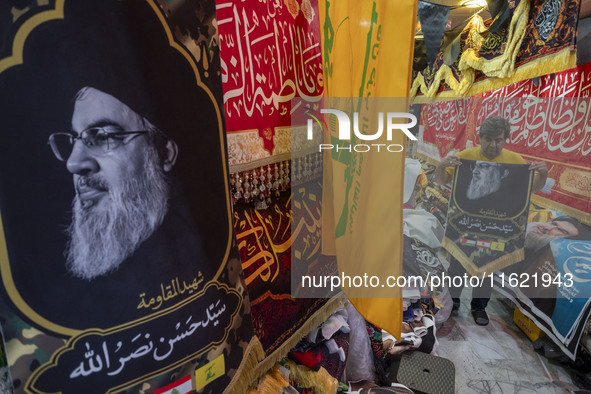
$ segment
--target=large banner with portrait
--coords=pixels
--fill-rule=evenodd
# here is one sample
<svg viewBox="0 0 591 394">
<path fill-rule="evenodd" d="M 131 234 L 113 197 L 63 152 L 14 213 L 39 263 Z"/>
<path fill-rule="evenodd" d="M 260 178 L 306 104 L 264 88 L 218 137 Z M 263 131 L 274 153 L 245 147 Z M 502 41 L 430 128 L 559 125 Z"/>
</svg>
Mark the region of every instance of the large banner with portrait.
<svg viewBox="0 0 591 394">
<path fill-rule="evenodd" d="M 262 355 L 260 344 L 254 337 L 245 286 L 232 227 L 220 91 L 211 91 L 201 80 L 199 66 L 190 52 L 174 38 L 170 16 L 154 0 L 116 1 L 56 0 L 24 12 L 2 6 L 3 20 L 19 15 L 3 33 L 0 57 L 0 264 L 2 287 L 0 317 L 15 391 L 64 393 L 132 391 L 157 392 L 207 390 L 214 392 L 243 391 L 249 382 L 240 378 L 250 355 Z"/>
<path fill-rule="evenodd" d="M 469 274 L 483 278 L 498 270 L 523 259 L 523 245 L 533 178 L 533 174 L 526 164 L 509 164 L 461 159 L 461 163 L 454 172 L 452 193 L 449 204 L 445 234 L 442 244 L 465 268 Z"/>
<path fill-rule="evenodd" d="M 478 145 L 480 125 L 489 116 L 502 116 L 511 123 L 511 134 L 504 148 L 520 154 L 528 161 L 545 161 L 549 169 L 547 186 L 533 197 L 533 203 L 580 218 L 585 224 L 591 224 L 591 135 L 588 131 L 591 123 L 591 62 L 569 70 L 516 83 L 485 93 L 480 97 L 465 98 L 451 101 L 442 101 L 423 106 L 421 122 L 423 126 L 422 137 L 423 143 L 418 145 L 418 152 L 427 160 L 438 162 L 451 151 L 458 151 Z"/>
<path fill-rule="evenodd" d="M 545 210 L 531 210 L 525 241 L 525 260 L 508 267 L 497 273 L 495 288 L 502 294 L 511 298 L 528 317 L 540 328 L 572 359 L 576 358 L 578 345 L 591 313 L 591 229 L 573 218 Z"/>
</svg>

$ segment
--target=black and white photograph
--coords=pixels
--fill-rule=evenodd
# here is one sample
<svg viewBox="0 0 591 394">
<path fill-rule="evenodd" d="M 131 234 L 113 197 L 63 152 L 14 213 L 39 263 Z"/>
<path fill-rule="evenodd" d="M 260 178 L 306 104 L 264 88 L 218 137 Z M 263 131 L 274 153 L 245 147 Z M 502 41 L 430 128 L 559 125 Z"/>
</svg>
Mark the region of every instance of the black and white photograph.
<svg viewBox="0 0 591 394">
<path fill-rule="evenodd" d="M 527 208 L 527 199 L 522 199 L 520 204 L 508 203 L 509 201 L 513 202 L 515 196 L 527 195 L 529 186 L 528 180 L 529 172 L 527 166 L 516 164 L 509 164 L 486 161 L 477 161 L 461 159 L 462 163 L 457 170 L 459 174 L 453 188 L 458 190 L 454 194 L 458 207 L 471 214 L 483 214 L 483 210 L 493 210 L 505 217 L 514 217 Z"/>
<path fill-rule="evenodd" d="M 220 112 L 211 93 L 200 82 L 188 54 L 173 45 L 157 14 L 147 2 L 67 2 L 64 18 L 45 22 L 29 33 L 23 51 L 23 63 L 0 73 L 1 99 L 0 186 L 2 190 L 0 205 L 9 259 L 2 268 L 2 280 L 9 299 L 28 320 L 62 334 L 91 327 L 110 328 L 158 313 L 203 289 L 204 285 L 220 275 L 231 244 L 230 210 L 226 182 L 224 137 Z"/>
<path fill-rule="evenodd" d="M 526 164 L 505 164 L 461 159 L 461 165 L 456 169 L 453 179 L 453 187 L 449 204 L 443 244 L 471 275 L 486 275 L 522 260 L 524 255 L 524 247 L 527 218 L 533 180 L 533 173 Z"/>
</svg>

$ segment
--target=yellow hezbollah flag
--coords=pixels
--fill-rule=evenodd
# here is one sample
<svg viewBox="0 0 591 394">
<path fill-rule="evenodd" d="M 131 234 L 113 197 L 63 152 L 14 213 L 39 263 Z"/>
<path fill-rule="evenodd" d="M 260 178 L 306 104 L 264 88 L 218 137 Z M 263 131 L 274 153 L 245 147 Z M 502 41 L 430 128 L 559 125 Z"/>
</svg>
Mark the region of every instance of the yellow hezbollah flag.
<svg viewBox="0 0 591 394">
<path fill-rule="evenodd" d="M 400 338 L 402 320 L 401 289 L 386 286 L 386 277 L 402 275 L 402 201 L 405 152 L 393 153 L 384 149 L 379 151 L 357 152 L 353 149 L 342 149 L 338 152 L 333 149 L 325 158 L 323 197 L 323 253 L 336 254 L 341 276 L 378 276 L 381 282 L 375 287 L 368 287 L 367 278 L 361 288 L 348 287 L 346 282 L 343 289 L 358 311 L 369 321 Z M 355 112 L 359 121 L 359 128 L 363 134 L 374 134 L 381 109 L 375 98 L 395 97 L 402 98 L 408 97 L 411 79 L 417 0 L 379 0 L 369 1 L 345 0 L 333 1 L 319 0 L 319 10 L 321 25 L 326 98 L 323 108 L 330 106 L 346 110 L 353 125 Z M 340 141 L 334 116 L 328 115 L 330 134 L 324 142 L 351 148 L 355 143 L 367 143 L 353 135 L 350 141 Z M 399 130 L 392 134 L 392 140 L 366 141 L 374 144 L 378 142 L 391 145 L 405 146 L 406 136 Z M 408 112 L 407 100 L 400 99 L 389 102 L 386 112 Z M 399 123 L 409 123 L 407 118 Z"/>
</svg>

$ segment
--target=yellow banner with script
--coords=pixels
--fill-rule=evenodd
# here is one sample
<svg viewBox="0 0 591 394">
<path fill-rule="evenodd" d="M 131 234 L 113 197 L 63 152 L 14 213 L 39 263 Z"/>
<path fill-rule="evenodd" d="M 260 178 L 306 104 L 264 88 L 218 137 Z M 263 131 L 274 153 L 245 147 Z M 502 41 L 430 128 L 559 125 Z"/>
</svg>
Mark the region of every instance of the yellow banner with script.
<svg viewBox="0 0 591 394">
<path fill-rule="evenodd" d="M 379 0 L 364 2 L 353 0 L 340 1 L 337 8 L 335 1 L 319 1 L 325 78 L 325 96 L 324 109 L 331 105 L 348 113 L 353 126 L 357 125 L 358 131 L 348 140 L 340 140 L 335 116 L 327 115 L 330 136 L 324 141 L 344 149 L 325 150 L 325 155 L 323 226 L 323 251 L 328 254 L 336 254 L 341 277 L 352 277 L 351 285 L 344 280 L 343 289 L 358 310 L 367 320 L 399 337 L 401 328 L 402 313 L 400 288 L 389 287 L 385 281 L 388 276 L 399 276 L 402 272 L 402 200 L 406 136 L 398 130 L 389 133 L 383 132 L 381 138 L 369 140 L 369 134 L 375 134 L 383 107 L 375 98 L 397 97 L 402 99 L 389 101 L 387 112 L 408 112 L 407 99 L 410 86 L 416 12 L 416 0 L 385 1 Z M 363 282 L 355 281 L 355 277 L 361 277 Z M 395 145 L 402 148 L 384 149 Z M 382 119 L 382 127 L 389 121 Z M 339 97 L 352 99 L 334 100 Z M 382 149 L 375 148 L 383 143 Z M 401 119 L 400 124 L 409 120 Z"/>
</svg>

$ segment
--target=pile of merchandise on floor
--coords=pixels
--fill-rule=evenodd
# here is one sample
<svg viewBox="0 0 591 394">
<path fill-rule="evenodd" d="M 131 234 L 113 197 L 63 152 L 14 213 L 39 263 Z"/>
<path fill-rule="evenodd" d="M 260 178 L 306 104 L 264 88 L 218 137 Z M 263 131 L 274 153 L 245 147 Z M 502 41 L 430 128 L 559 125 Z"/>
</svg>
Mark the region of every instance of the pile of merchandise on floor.
<svg viewBox="0 0 591 394">
<path fill-rule="evenodd" d="M 374 393 L 378 388 L 386 392 L 412 393 L 416 387 L 408 387 L 397 380 L 397 372 L 410 354 L 419 353 L 431 358 L 451 362 L 432 355 L 437 351 L 436 327 L 441 325 L 451 315 L 452 301 L 445 286 L 434 286 L 429 281 L 430 277 L 440 277 L 446 271 L 439 257 L 447 206 L 447 198 L 442 190 L 428 180 L 427 174 L 433 170 L 429 164 L 423 163 L 423 169 L 417 160 L 407 159 L 406 164 L 403 221 L 404 242 L 402 275 L 407 278 L 420 277 L 422 281 L 409 281 L 402 291 L 403 301 L 402 332 L 399 339 L 365 320 L 348 300 L 343 299 L 343 305 L 320 326 L 313 330 L 294 347 L 285 359 L 260 381 L 255 392 L 264 393 L 279 389 L 291 393 L 309 393 L 362 392 L 371 388 Z M 453 365 L 445 371 L 449 378 L 451 391 L 453 393 L 454 374 Z M 414 208 L 417 201 L 421 202 L 420 208 Z"/>
</svg>

